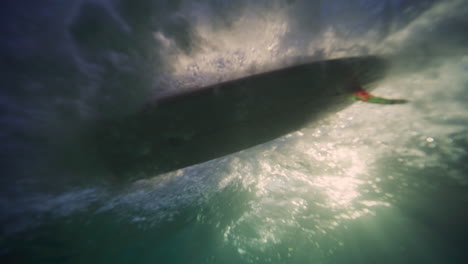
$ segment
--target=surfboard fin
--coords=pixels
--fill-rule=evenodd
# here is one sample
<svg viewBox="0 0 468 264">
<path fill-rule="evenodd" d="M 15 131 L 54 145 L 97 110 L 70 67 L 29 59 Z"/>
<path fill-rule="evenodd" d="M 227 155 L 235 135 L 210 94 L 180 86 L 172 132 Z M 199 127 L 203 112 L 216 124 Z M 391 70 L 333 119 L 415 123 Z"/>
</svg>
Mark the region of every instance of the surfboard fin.
<svg viewBox="0 0 468 264">
<path fill-rule="evenodd" d="M 356 91 L 351 94 L 351 98 L 355 100 L 357 100 L 370 103 L 381 104 L 403 104 L 408 102 L 408 100 L 402 99 L 389 99 L 381 97 L 378 97 L 373 95 L 361 88 L 358 88 Z"/>
</svg>

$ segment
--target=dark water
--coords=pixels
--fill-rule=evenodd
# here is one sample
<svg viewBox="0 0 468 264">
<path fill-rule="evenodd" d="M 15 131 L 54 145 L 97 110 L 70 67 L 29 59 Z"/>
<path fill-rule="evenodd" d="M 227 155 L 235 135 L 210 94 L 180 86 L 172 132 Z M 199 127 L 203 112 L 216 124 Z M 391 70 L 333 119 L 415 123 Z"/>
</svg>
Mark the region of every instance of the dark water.
<svg viewBox="0 0 468 264">
<path fill-rule="evenodd" d="M 2 263 L 466 263 L 468 190 L 468 58 L 467 47 L 468 5 L 462 1 L 390 1 L 341 0 L 331 1 L 181 1 L 120 0 L 82 1 L 5 1 L 0 4 L 0 31 L 1 35 L 0 146 L 0 259 Z M 126 116 L 138 110 L 148 98 L 164 92 L 209 84 L 291 64 L 304 58 L 328 59 L 362 55 L 382 55 L 395 65 L 388 76 L 379 83 L 375 93 L 384 96 L 410 99 L 410 104 L 383 106 L 359 103 L 311 124 L 302 130 L 261 146 L 196 166 L 128 184 L 116 182 L 107 168 L 83 152 L 78 136 L 83 129 L 96 120 Z"/>
</svg>

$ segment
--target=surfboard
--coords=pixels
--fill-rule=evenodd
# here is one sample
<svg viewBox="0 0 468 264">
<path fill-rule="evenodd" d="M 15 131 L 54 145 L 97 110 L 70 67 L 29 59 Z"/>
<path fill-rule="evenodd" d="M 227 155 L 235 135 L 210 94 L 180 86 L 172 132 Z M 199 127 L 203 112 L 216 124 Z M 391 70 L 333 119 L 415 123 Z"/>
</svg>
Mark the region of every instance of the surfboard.
<svg viewBox="0 0 468 264">
<path fill-rule="evenodd" d="M 117 177 L 125 179 L 136 179 L 148 177 L 194 165 L 246 149 L 272 140 L 297 130 L 327 114 L 334 113 L 351 103 L 350 96 L 357 100 L 368 100 L 372 95 L 363 93 L 362 87 L 372 88 L 372 84 L 384 76 L 388 64 L 384 59 L 373 56 L 367 56 L 309 62 L 229 81 L 161 97 L 150 101 L 138 113 L 118 120 L 101 121 L 94 134 L 94 144 L 102 160 L 113 172 Z"/>
</svg>

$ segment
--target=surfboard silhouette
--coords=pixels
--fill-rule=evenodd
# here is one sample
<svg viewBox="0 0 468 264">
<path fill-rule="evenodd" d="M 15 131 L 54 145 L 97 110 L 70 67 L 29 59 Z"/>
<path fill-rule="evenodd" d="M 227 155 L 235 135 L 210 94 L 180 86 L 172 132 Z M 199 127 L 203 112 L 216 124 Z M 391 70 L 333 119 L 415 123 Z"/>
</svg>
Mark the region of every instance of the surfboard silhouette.
<svg viewBox="0 0 468 264">
<path fill-rule="evenodd" d="M 158 98 L 150 102 L 137 114 L 118 120 L 102 121 L 94 135 L 94 144 L 101 158 L 117 177 L 127 179 L 145 178 L 207 161 L 261 144 L 302 128 L 307 124 L 328 114 L 336 112 L 352 102 L 350 96 L 357 100 L 369 101 L 374 97 L 364 91 L 362 87 L 372 88 L 371 84 L 384 76 L 387 63 L 383 58 L 371 56 L 309 62 L 196 89 Z M 380 99 L 379 104 L 390 99 Z"/>
</svg>

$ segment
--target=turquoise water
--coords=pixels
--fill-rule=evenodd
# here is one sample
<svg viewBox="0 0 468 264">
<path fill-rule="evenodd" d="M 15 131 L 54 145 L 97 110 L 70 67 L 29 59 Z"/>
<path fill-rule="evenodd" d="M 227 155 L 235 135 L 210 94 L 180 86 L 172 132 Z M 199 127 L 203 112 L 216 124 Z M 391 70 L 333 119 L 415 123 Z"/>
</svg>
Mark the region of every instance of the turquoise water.
<svg viewBox="0 0 468 264">
<path fill-rule="evenodd" d="M 468 7 L 461 1 L 140 1 L 55 1 L 6 1 L 1 11 L 2 51 L 1 73 L 4 83 L 0 92 L 2 174 L 0 191 L 0 258 L 2 263 L 464 263 L 467 249 L 468 167 L 468 114 L 467 110 L 468 65 L 466 28 Z M 263 145 L 185 169 L 126 184 L 116 181 L 109 170 L 82 150 L 78 136 L 82 128 L 97 119 L 124 116 L 135 111 L 149 98 L 159 93 L 213 83 L 291 64 L 305 57 L 327 59 L 370 54 L 384 56 L 395 65 L 372 93 L 381 96 L 410 99 L 409 104 L 384 106 L 358 103 L 310 124 L 302 130 Z"/>
</svg>

